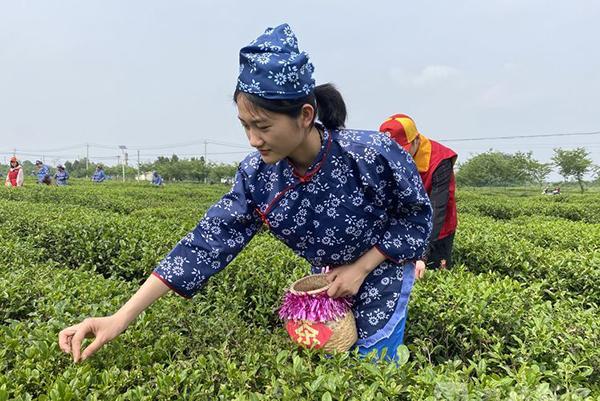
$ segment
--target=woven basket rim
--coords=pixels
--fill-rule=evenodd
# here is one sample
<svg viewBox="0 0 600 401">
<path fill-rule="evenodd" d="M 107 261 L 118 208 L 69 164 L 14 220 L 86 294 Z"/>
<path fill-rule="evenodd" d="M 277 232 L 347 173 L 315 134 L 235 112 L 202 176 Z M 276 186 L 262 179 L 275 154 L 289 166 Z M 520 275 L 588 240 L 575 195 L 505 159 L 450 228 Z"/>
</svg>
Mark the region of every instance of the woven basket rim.
<svg viewBox="0 0 600 401">
<path fill-rule="evenodd" d="M 289 292 L 295 295 L 315 295 L 326 291 L 330 288 L 331 284 L 330 282 L 325 286 L 314 290 L 306 291 L 299 291 L 294 289 L 298 284 L 308 280 L 321 277 L 326 278 L 328 274 L 313 274 L 304 277 L 292 283 L 289 289 Z"/>
</svg>

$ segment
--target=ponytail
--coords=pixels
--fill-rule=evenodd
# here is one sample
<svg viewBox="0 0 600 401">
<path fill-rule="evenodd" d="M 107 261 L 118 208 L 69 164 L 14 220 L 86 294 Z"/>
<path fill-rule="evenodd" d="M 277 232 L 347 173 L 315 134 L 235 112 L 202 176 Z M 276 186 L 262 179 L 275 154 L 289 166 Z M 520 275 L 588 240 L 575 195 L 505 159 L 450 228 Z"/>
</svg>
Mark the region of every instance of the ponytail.
<svg viewBox="0 0 600 401">
<path fill-rule="evenodd" d="M 316 99 L 317 111 L 318 118 L 326 128 L 331 129 L 344 128 L 347 116 L 347 112 L 345 103 L 341 94 L 332 83 L 325 84 L 316 86 L 314 90 L 314 95 Z"/>
</svg>

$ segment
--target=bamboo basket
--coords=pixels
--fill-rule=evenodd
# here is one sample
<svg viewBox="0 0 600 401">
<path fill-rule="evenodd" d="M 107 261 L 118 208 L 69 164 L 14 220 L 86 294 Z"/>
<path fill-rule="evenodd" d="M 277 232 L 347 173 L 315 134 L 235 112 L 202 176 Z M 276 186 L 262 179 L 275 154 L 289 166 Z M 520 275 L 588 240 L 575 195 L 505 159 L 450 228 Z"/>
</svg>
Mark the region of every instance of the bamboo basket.
<svg viewBox="0 0 600 401">
<path fill-rule="evenodd" d="M 310 327 L 317 326 L 322 323 L 331 330 L 331 334 L 324 344 L 318 347 L 327 352 L 331 352 L 335 351 L 342 352 L 348 351 L 357 341 L 357 332 L 355 320 L 352 312 L 348 306 L 347 312 L 340 318 L 333 320 L 329 320 L 322 322 L 316 322 L 308 320 L 293 320 L 298 324 L 306 324 Z M 327 297 L 323 293 L 327 291 L 330 286 L 325 274 L 310 275 L 298 280 L 292 284 L 288 292 L 296 296 Z M 299 342 L 290 335 L 293 341 L 307 347 L 308 344 Z"/>
</svg>

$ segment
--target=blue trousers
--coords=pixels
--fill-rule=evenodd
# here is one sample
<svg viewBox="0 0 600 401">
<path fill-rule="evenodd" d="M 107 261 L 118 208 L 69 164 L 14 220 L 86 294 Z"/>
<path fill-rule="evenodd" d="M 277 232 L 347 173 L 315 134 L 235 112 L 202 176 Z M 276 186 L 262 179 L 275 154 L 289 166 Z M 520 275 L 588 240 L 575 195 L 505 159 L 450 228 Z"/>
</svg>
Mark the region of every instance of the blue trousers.
<svg viewBox="0 0 600 401">
<path fill-rule="evenodd" d="M 398 325 L 397 329 L 393 332 L 391 336 L 369 347 L 358 346 L 358 351 L 361 356 L 365 356 L 374 350 L 377 350 L 377 355 L 380 359 L 383 349 L 386 349 L 385 359 L 391 361 L 397 360 L 397 348 L 403 344 L 405 326 L 407 315 Z"/>
<path fill-rule="evenodd" d="M 415 268 L 413 263 L 409 263 L 404 266 L 404 274 L 401 295 L 394 313 L 391 324 L 396 320 L 394 327 L 385 328 L 389 334 L 377 333 L 370 337 L 363 340 L 359 340 L 355 347 L 357 348 L 360 355 L 365 356 L 374 350 L 377 350 L 377 356 L 381 358 L 382 351 L 386 348 L 386 353 L 384 359 L 392 361 L 397 360 L 397 348 L 403 344 L 405 326 L 408 314 L 408 302 L 415 278 L 414 273 Z"/>
</svg>

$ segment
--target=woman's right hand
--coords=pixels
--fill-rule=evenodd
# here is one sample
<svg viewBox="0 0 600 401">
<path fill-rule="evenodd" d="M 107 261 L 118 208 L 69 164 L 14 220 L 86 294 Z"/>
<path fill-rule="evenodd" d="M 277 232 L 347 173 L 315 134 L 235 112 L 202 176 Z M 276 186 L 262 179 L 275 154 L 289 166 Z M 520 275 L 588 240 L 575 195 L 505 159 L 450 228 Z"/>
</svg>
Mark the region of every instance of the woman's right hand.
<svg viewBox="0 0 600 401">
<path fill-rule="evenodd" d="M 88 318 L 80 323 L 64 329 L 59 334 L 59 347 L 66 353 L 72 354 L 74 363 L 85 360 L 93 354 L 105 344 L 113 339 L 123 332 L 136 317 L 157 299 L 171 290 L 161 279 L 151 274 L 146 281 L 121 309 L 111 316 L 95 318 Z M 93 342 L 86 347 L 82 354 L 81 349 L 81 344 L 84 338 L 95 338 Z"/>
<path fill-rule="evenodd" d="M 88 318 L 77 324 L 64 329 L 59 334 L 59 347 L 66 353 L 72 354 L 74 363 L 83 361 L 92 355 L 104 345 L 112 340 L 124 331 L 128 325 L 114 315 L 110 316 L 93 318 Z M 94 341 L 90 344 L 81 353 L 81 345 L 84 338 L 94 338 Z"/>
</svg>

